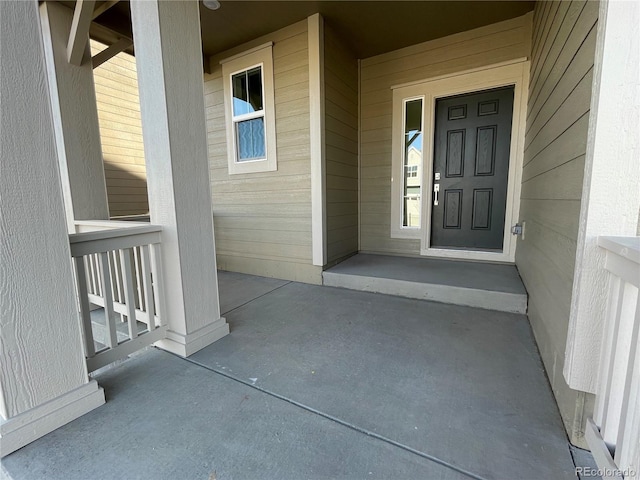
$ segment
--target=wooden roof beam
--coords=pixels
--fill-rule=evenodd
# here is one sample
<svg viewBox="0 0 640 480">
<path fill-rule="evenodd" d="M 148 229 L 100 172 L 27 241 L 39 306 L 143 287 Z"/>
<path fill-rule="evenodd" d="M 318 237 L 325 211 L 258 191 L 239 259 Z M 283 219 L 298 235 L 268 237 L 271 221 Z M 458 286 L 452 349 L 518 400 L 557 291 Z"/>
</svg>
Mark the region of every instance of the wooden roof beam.
<svg viewBox="0 0 640 480">
<path fill-rule="evenodd" d="M 96 7 L 93 13 L 92 19 L 94 20 L 103 13 L 107 10 L 114 6 L 120 0 L 107 0 L 100 5 Z"/>
<path fill-rule="evenodd" d="M 89 39 L 89 32 L 93 16 L 95 4 L 95 0 L 77 0 L 76 4 L 67 47 L 68 62 L 79 67 L 83 62 L 86 46 Z"/>
<path fill-rule="evenodd" d="M 94 69 L 96 68 L 116 55 L 121 52 L 133 45 L 133 41 L 128 38 L 121 38 L 116 42 L 98 53 L 92 57 L 92 65 Z"/>
</svg>

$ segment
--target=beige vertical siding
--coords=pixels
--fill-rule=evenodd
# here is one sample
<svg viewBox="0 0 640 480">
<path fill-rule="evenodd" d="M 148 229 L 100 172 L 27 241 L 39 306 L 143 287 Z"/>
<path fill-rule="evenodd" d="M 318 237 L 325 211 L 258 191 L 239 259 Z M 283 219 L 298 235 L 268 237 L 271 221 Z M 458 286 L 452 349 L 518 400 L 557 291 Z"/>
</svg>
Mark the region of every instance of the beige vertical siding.
<svg viewBox="0 0 640 480">
<path fill-rule="evenodd" d="M 321 283 L 321 267 L 312 266 L 311 233 L 311 193 L 309 137 L 309 71 L 307 21 L 305 20 L 222 54 L 211 59 L 212 74 L 205 76 L 205 91 L 211 184 L 218 265 L 220 269 L 315 283 Z M 222 72 L 219 60 L 242 52 L 269 41 L 273 42 L 275 103 L 278 171 L 228 176 L 228 171 L 224 108 L 224 94 Z"/>
<path fill-rule="evenodd" d="M 358 251 L 358 65 L 356 57 L 341 40 L 330 26 L 325 23 L 324 77 L 325 83 L 325 135 L 326 157 L 327 247 L 328 262 L 331 263 Z"/>
<path fill-rule="evenodd" d="M 364 60 L 361 65 L 361 251 L 417 255 L 420 251 L 420 240 L 394 239 L 390 237 L 391 188 L 392 86 L 479 67 L 528 56 L 530 48 L 531 14 L 514 19 L 416 45 Z"/>
<path fill-rule="evenodd" d="M 135 57 L 125 53 L 120 53 L 94 70 L 94 77 L 99 121 L 110 215 L 115 216 L 149 213 L 146 183 L 146 172 L 143 148 Z M 102 44 L 91 40 L 91 47 L 93 56 L 106 47 Z"/>
<path fill-rule="evenodd" d="M 517 243 L 516 262 L 529 294 L 529 317 L 566 427 L 573 442 L 582 443 L 583 416 L 588 413 L 592 397 L 569 389 L 562 374 L 570 308 L 586 146 L 587 140 L 598 10 L 598 2 L 538 2 L 534 14 L 531 72 L 522 185 L 520 220 L 526 222 L 525 240 Z"/>
</svg>

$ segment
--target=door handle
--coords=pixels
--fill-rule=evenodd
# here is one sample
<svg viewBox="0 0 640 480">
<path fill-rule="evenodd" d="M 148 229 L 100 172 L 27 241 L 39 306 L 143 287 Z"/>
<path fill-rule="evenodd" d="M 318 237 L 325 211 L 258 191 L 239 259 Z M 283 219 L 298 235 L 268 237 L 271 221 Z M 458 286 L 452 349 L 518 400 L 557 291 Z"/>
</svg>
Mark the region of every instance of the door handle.
<svg viewBox="0 0 640 480">
<path fill-rule="evenodd" d="M 438 184 L 434 184 L 434 206 L 438 206 L 439 202 L 438 201 L 438 194 L 440 189 L 440 185 Z"/>
</svg>

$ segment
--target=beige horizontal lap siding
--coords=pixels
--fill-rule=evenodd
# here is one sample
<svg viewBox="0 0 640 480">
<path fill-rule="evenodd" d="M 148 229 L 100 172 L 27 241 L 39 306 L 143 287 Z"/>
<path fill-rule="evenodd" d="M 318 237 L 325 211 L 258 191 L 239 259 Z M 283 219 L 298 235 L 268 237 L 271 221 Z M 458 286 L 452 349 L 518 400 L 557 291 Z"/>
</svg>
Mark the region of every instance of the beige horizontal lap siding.
<svg viewBox="0 0 640 480">
<path fill-rule="evenodd" d="M 309 134 L 309 73 L 307 21 L 305 20 L 224 53 L 211 59 L 212 74 L 205 75 L 205 100 L 212 198 L 218 267 L 225 270 L 314 283 L 321 282 L 321 267 L 312 266 L 311 233 L 311 196 Z M 273 42 L 274 80 L 276 119 L 277 171 L 269 172 L 229 175 L 226 139 L 223 82 L 220 60 L 240 53 L 267 42 Z"/>
<path fill-rule="evenodd" d="M 324 39 L 325 136 L 326 178 L 327 252 L 327 259 L 330 264 L 358 251 L 358 64 L 356 56 L 325 21 Z"/>
<path fill-rule="evenodd" d="M 582 427 L 592 401 L 591 395 L 569 389 L 562 374 L 570 310 L 585 156 L 587 141 L 598 10 L 598 2 L 537 2 L 534 18 L 530 83 L 522 183 L 520 220 L 526 222 L 524 241 L 518 240 L 516 262 L 529 294 L 529 317 L 566 428 L 573 443 L 583 444 Z"/>
<path fill-rule="evenodd" d="M 366 59 L 361 61 L 361 138 L 360 143 L 361 179 L 361 251 L 408 255 L 420 255 L 420 241 L 413 239 L 391 239 L 390 234 L 392 144 L 392 86 L 413 82 L 529 56 L 531 28 L 531 13 L 524 16 L 427 42 Z"/>
<path fill-rule="evenodd" d="M 142 130 L 139 103 L 135 57 L 125 53 L 120 53 L 94 70 L 94 79 L 108 199 L 110 215 L 114 216 L 144 214 L 149 212 L 146 180 L 146 171 L 142 139 Z M 91 41 L 92 56 L 107 47 L 97 42 Z"/>
</svg>

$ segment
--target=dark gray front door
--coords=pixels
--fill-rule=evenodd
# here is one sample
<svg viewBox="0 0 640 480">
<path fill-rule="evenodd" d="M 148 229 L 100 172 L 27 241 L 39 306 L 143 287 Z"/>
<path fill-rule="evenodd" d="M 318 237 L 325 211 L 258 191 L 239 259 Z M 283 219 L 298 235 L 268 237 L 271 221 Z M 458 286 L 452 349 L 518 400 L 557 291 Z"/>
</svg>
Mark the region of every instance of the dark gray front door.
<svg viewBox="0 0 640 480">
<path fill-rule="evenodd" d="M 505 215 L 514 91 L 513 86 L 441 99 L 437 100 L 434 148 L 434 175 L 433 182 L 431 247 L 487 250 L 502 250 Z"/>
</svg>

